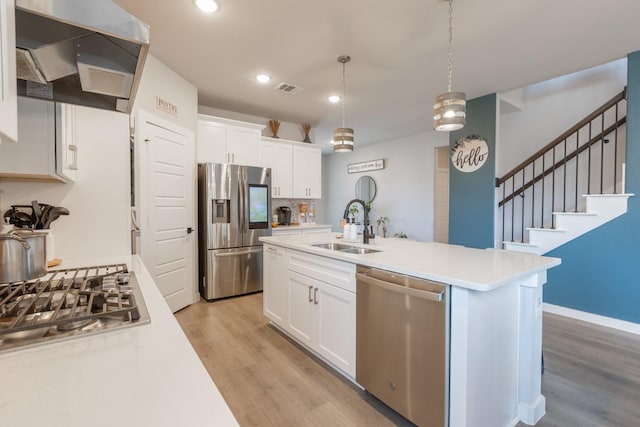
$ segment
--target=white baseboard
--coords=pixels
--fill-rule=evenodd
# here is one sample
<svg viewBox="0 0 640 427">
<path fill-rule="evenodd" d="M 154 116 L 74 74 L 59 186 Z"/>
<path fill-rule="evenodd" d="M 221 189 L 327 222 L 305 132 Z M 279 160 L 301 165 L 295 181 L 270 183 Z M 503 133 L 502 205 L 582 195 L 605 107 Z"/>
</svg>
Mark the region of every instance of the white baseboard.
<svg viewBox="0 0 640 427">
<path fill-rule="evenodd" d="M 640 324 L 621 320 L 572 309 L 546 303 L 543 303 L 543 311 L 559 315 L 607 327 L 615 329 L 640 335 Z"/>
</svg>

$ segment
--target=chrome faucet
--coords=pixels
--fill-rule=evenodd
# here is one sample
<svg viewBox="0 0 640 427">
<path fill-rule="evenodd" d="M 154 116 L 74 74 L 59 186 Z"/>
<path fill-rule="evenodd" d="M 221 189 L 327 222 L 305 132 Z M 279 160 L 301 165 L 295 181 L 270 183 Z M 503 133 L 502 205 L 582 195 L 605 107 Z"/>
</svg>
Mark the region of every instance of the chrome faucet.
<svg viewBox="0 0 640 427">
<path fill-rule="evenodd" d="M 367 206 L 366 202 L 360 199 L 353 199 L 347 203 L 344 213 L 343 218 L 348 220 L 349 208 L 353 203 L 357 203 L 361 204 L 364 210 L 364 217 L 363 222 L 364 226 L 363 235 L 363 243 L 368 245 L 369 241 L 369 210 Z"/>
</svg>

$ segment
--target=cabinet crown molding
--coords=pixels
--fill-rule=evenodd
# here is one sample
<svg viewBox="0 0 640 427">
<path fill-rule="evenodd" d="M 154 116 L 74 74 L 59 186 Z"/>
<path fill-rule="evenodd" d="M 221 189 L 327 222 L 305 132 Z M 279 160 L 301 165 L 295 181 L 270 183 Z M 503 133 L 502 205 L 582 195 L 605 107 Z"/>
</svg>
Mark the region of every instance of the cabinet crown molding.
<svg viewBox="0 0 640 427">
<path fill-rule="evenodd" d="M 265 129 L 266 125 L 259 124 L 247 122 L 225 118 L 208 115 L 202 114 L 198 114 L 198 121 L 213 122 L 225 125 L 232 126 L 247 128 L 251 128 L 259 130 Z"/>
</svg>

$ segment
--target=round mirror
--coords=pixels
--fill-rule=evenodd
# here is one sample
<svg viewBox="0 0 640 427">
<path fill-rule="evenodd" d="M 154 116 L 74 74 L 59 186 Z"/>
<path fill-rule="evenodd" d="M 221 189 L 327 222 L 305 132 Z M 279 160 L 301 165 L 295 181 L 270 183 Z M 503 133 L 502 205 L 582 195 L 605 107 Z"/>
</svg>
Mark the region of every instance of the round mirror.
<svg viewBox="0 0 640 427">
<path fill-rule="evenodd" d="M 360 199 L 368 203 L 373 201 L 376 195 L 376 184 L 373 178 L 369 176 L 362 176 L 357 180 L 355 188 L 355 192 L 356 198 Z"/>
</svg>

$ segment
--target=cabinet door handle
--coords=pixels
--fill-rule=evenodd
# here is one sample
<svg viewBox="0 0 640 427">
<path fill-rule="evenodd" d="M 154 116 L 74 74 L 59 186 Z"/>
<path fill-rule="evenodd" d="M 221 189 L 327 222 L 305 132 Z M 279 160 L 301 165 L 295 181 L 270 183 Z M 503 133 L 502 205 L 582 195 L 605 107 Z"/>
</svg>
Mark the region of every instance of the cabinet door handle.
<svg viewBox="0 0 640 427">
<path fill-rule="evenodd" d="M 73 156 L 73 162 L 68 164 L 68 168 L 71 170 L 76 170 L 78 169 L 77 158 L 77 154 L 78 148 L 77 150 L 77 145 L 73 144 L 72 144 L 68 146 L 68 150 Z"/>
<path fill-rule="evenodd" d="M 313 302 L 313 300 L 311 294 L 313 287 L 314 286 L 309 286 L 308 289 L 308 300 L 309 302 Z"/>
<path fill-rule="evenodd" d="M 235 163 L 235 155 L 236 154 L 232 153 L 232 163 Z"/>
<path fill-rule="evenodd" d="M 318 303 L 318 288 L 315 288 L 314 291 L 314 304 L 317 305 Z"/>
</svg>

